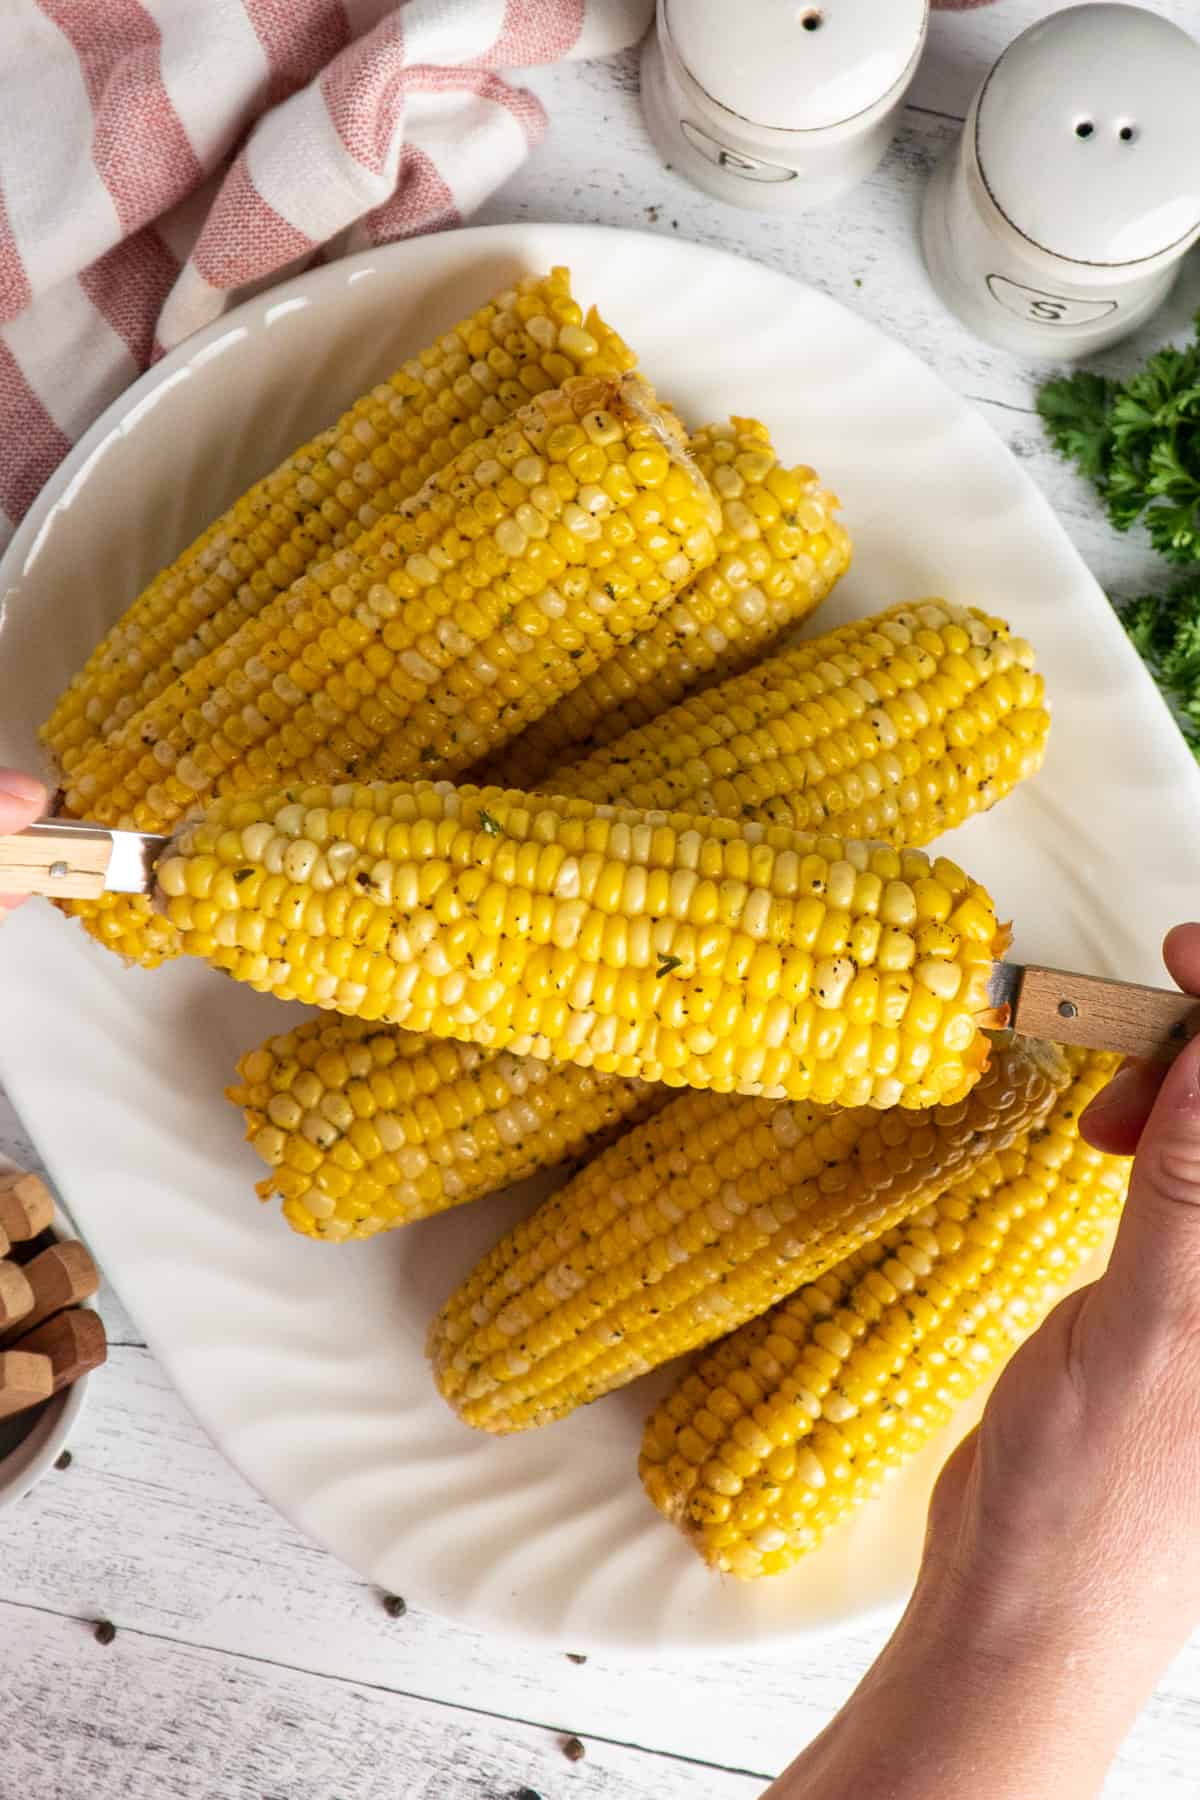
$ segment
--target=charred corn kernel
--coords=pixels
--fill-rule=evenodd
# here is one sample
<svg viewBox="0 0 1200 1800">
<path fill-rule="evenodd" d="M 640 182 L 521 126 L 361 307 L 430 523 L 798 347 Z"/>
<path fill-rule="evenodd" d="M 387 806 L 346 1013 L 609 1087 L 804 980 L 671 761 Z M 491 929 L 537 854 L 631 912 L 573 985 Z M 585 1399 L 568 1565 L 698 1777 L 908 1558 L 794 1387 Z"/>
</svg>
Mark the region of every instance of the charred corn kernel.
<svg viewBox="0 0 1200 1800">
<path fill-rule="evenodd" d="M 528 729 L 489 766 L 487 777 L 511 786 L 535 787 L 554 769 L 648 721 L 689 692 L 750 665 L 771 642 L 808 615 L 828 593 L 850 562 L 850 538 L 835 516 L 837 504 L 809 467 L 786 469 L 779 464 L 765 427 L 754 419 L 738 418 L 702 428 L 689 441 L 689 450 L 715 491 L 723 513 L 715 562 L 691 583 L 668 610 Z M 632 458 L 628 469 L 635 482 L 644 479 Z"/>
<path fill-rule="evenodd" d="M 917 1452 L 976 1388 L 990 1377 L 1064 1290 L 1119 1214 L 1127 1181 L 1128 1161 L 1094 1152 L 1077 1134 L 1078 1115 L 1115 1069 L 1116 1057 L 1069 1051 L 1072 1078 L 1043 1125 L 986 1159 L 931 1203 L 870 1242 L 702 1356 L 647 1420 L 639 1469 L 649 1497 L 713 1568 L 746 1578 L 787 1569 L 878 1492 L 886 1476 Z M 836 1465 L 823 1425 L 839 1431 Z M 698 1442 L 699 1419 L 721 1423 Z M 733 1507 L 762 1522 L 748 1531 Z"/>
<path fill-rule="evenodd" d="M 757 819 L 911 846 L 924 844 L 994 804 L 1041 765 L 1049 724 L 1041 676 L 1034 670 L 1032 649 L 997 619 L 941 600 L 899 606 L 765 659 L 747 672 L 686 700 L 584 759 L 555 772 L 544 785 L 556 792 L 657 808 L 686 807 L 713 815 Z M 940 893 L 898 880 L 890 883 L 877 915 L 885 925 L 926 924 L 931 947 L 942 922 Z"/>
<path fill-rule="evenodd" d="M 702 1347 L 829 1268 L 1043 1119 L 1068 1079 L 1067 1064 L 1052 1048 L 1012 1039 L 999 1047 L 985 1076 L 965 1100 L 918 1115 L 784 1103 L 769 1106 L 735 1097 L 685 1096 L 622 1138 L 490 1251 L 442 1309 L 431 1327 L 430 1352 L 440 1392 L 468 1424 L 502 1434 L 547 1423 L 688 1349 Z M 765 1434 L 737 1440 L 751 1467 L 774 1447 L 763 1419 L 752 1415 Z M 833 1368 L 845 1347 L 839 1337 L 828 1354 Z"/>
<path fill-rule="evenodd" d="M 284 1216 L 296 1231 L 330 1242 L 366 1237 L 459 1205 L 599 1147 L 615 1129 L 647 1116 L 666 1102 L 668 1093 L 638 1081 L 599 1077 L 594 1072 L 411 1034 L 396 1027 L 337 1017 L 320 1017 L 249 1052 L 238 1063 L 239 1082 L 226 1093 L 245 1113 L 248 1140 L 273 1171 L 256 1188 L 262 1200 L 280 1194 Z M 318 1166 L 300 1175 L 286 1164 L 288 1145 L 298 1134 L 322 1154 Z M 350 1172 L 333 1158 L 339 1147 L 353 1149 L 355 1166 Z"/>
<path fill-rule="evenodd" d="M 246 791 L 281 779 L 331 780 L 364 766 L 376 778 L 459 770 L 508 738 L 633 634 L 713 552 L 711 492 L 680 446 L 681 429 L 637 377 L 578 377 L 536 398 L 493 436 L 471 444 L 425 486 L 411 520 L 391 515 L 321 562 L 78 762 L 65 782 L 64 811 L 106 824 L 162 831 L 217 792 Z M 529 503 L 530 491 L 511 471 L 523 460 L 554 460 L 556 441 L 599 410 L 616 428 L 603 452 L 616 463 L 653 444 L 670 467 L 669 538 L 674 549 L 672 579 L 629 577 L 618 603 L 610 598 L 610 547 L 571 528 L 557 493 L 545 502 L 552 558 L 534 560 L 535 543 L 515 555 L 499 548 L 496 531 Z M 139 960 L 152 962 L 171 951 L 171 936 L 141 898 L 110 895 L 99 902 L 69 903 L 97 935 Z M 565 570 L 579 576 L 568 596 Z"/>
<path fill-rule="evenodd" d="M 279 997 L 552 1060 L 569 1060 L 604 1073 L 795 1100 L 922 1107 L 963 1097 L 987 1064 L 988 1042 L 976 1020 L 987 1011 L 987 978 L 1005 941 L 989 899 L 959 868 L 920 853 L 688 815 L 645 813 L 445 783 L 295 788 L 263 796 L 228 796 L 182 828 L 159 868 L 161 913 L 187 951 Z M 828 909 L 830 874 L 846 863 L 862 876 L 887 880 L 899 871 L 944 886 L 957 954 L 930 966 L 959 976 L 953 997 L 914 978 L 910 987 L 939 1003 L 936 1029 L 928 1038 L 907 1032 L 904 1012 L 883 985 L 858 989 L 853 1025 L 841 1006 L 857 966 L 848 953 L 823 961 L 809 947 Z M 725 868 L 744 869 L 766 903 L 730 922 L 714 917 L 712 899 Z M 255 960 L 235 931 L 232 945 L 221 921 L 263 917 L 267 934 L 286 930 L 281 955 Z M 623 917 L 595 903 L 643 905 L 641 876 L 666 875 L 665 910 L 631 930 Z M 871 1028 L 885 1022 L 899 1030 L 900 1059 L 893 1074 L 871 1067 Z M 308 861 L 310 848 L 330 883 L 254 881 L 257 871 Z M 889 944 L 891 967 L 916 961 L 911 935 L 890 927 L 878 949 Z M 360 963 L 344 924 L 351 901 L 367 904 Z M 555 871 L 521 861 L 525 846 L 553 845 L 564 854 Z M 362 815 L 357 836 L 386 835 L 385 872 L 372 850 L 355 850 L 353 815 Z M 534 896 L 544 905 L 536 941 L 530 928 Z M 233 880 L 212 880 L 227 855 Z M 609 919 L 622 917 L 618 937 L 605 937 Z M 750 960 L 733 953 L 744 935 Z"/>
<path fill-rule="evenodd" d="M 576 374 L 621 373 L 634 366 L 634 356 L 594 311 L 585 317 L 571 293 L 569 271 L 560 267 L 544 277 L 530 277 L 502 293 L 360 398 L 347 413 L 258 482 L 150 583 L 111 630 L 61 697 L 41 737 L 67 771 L 91 741 L 107 737 L 186 669 L 229 637 L 312 564 L 370 529 L 382 516 L 405 506 L 427 481 L 473 441 L 492 430 L 539 393 Z"/>
</svg>

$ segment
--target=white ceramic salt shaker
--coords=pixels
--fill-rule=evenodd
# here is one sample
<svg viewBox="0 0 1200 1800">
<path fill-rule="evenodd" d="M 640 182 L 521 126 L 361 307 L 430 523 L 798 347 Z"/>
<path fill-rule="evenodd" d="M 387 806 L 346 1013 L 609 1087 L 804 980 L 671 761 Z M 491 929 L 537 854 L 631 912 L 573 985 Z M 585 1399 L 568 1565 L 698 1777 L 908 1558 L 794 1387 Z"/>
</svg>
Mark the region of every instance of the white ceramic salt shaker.
<svg viewBox="0 0 1200 1800">
<path fill-rule="evenodd" d="M 1186 249 L 1200 236 L 1200 44 L 1175 24 L 1138 6 L 1088 3 L 1060 12 L 1025 31 L 1001 54 L 972 103 L 962 134 L 929 183 L 923 210 L 922 241 L 928 271 L 942 299 L 976 334 L 1006 348 L 1056 358 L 1086 355 L 1132 331 L 1163 302 Z"/>
<path fill-rule="evenodd" d="M 929 0 L 755 0 L 733 7 L 728 0 L 657 0 L 656 30 L 648 39 L 642 62 L 642 97 L 648 128 L 662 158 L 704 191 L 737 206 L 774 210 L 796 210 L 827 203 L 863 179 L 880 161 L 895 130 L 897 110 L 914 75 L 926 32 Z"/>
</svg>

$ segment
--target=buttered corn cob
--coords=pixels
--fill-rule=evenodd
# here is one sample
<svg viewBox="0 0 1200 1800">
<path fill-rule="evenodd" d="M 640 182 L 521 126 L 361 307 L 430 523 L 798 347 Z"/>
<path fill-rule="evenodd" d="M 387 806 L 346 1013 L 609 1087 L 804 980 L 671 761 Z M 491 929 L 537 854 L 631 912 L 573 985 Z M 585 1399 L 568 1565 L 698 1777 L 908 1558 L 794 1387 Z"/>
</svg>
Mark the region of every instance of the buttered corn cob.
<svg viewBox="0 0 1200 1800">
<path fill-rule="evenodd" d="M 379 778 L 458 771 L 535 717 L 652 616 L 713 553 L 714 502 L 707 485 L 681 449 L 679 427 L 638 377 L 580 377 L 536 398 L 494 436 L 472 444 L 427 484 L 411 520 L 392 514 L 322 561 L 79 762 L 65 784 L 64 809 L 72 816 L 161 832 L 215 793 L 252 789 L 282 779 L 323 780 L 363 770 Z M 138 897 L 72 903 L 97 936 L 126 955 L 150 963 L 173 951 L 172 935 Z"/>
<path fill-rule="evenodd" d="M 786 468 L 779 463 L 765 427 L 753 419 L 734 418 L 725 425 L 706 425 L 689 439 L 689 450 L 716 493 L 722 512 L 716 559 L 650 626 L 522 733 L 489 767 L 487 780 L 523 789 L 542 785 L 550 771 L 650 720 L 690 691 L 748 666 L 783 632 L 799 623 L 818 605 L 850 563 L 850 537 L 835 517 L 836 499 L 822 489 L 813 469 Z"/>
<path fill-rule="evenodd" d="M 1068 1077 L 1064 1060 L 1048 1047 L 1013 1041 L 999 1047 L 984 1078 L 965 1100 L 916 1114 L 688 1095 L 623 1137 L 490 1252 L 440 1311 L 430 1331 L 430 1352 L 439 1389 L 467 1424 L 501 1434 L 547 1423 L 677 1355 L 708 1343 L 811 1280 L 1043 1118 Z"/>
<path fill-rule="evenodd" d="M 1000 797 L 1039 761 L 1047 720 L 1026 648 L 981 614 L 938 602 L 893 611 L 817 640 L 805 669 L 818 669 L 833 656 L 863 703 L 869 665 L 873 699 L 902 735 L 920 704 L 936 738 L 901 754 L 891 749 L 857 770 L 865 792 L 853 788 L 847 766 L 854 744 L 826 751 L 819 780 L 812 783 L 812 808 L 854 804 L 849 818 L 856 833 L 915 845 Z M 761 734 L 736 730 L 737 681 L 709 691 L 715 725 L 700 726 L 703 700 L 676 709 L 645 732 L 632 731 L 608 752 L 566 772 L 566 782 L 594 800 L 667 797 L 688 810 L 741 813 L 749 802 L 780 822 L 802 823 L 809 817 L 814 735 L 832 733 L 825 700 L 801 686 L 793 706 L 775 714 Z M 537 1124 L 526 1110 L 519 1147 L 496 1153 L 485 1179 L 498 1188 L 579 1153 L 565 1146 L 587 1137 L 596 1116 L 629 1119 L 640 1112 L 638 1084 L 561 1064 L 552 1091 L 540 1089 Z M 380 1216 L 397 1225 L 413 1216 L 411 1197 L 385 1181 L 382 1195 L 347 1178 L 344 1166 L 356 1153 L 337 1140 L 338 1163 L 325 1175 L 329 1155 L 315 1141 L 312 1123 L 301 1157 L 315 1165 L 307 1174 L 289 1166 L 276 1182 L 292 1225 L 335 1238 L 350 1221 Z M 954 701 L 925 667 L 940 645 L 939 670 L 953 658 L 961 683 L 964 650 L 992 668 L 991 676 Z M 325 1052 L 362 1057 L 359 1021 L 327 1018 L 317 1029 Z M 432 1109 L 457 1106 L 458 1067 L 428 1093 L 430 1130 L 441 1137 Z M 271 1161 L 281 1154 L 276 1124 L 262 1125 L 245 1099 L 252 1142 Z M 799 734 L 799 719 L 811 721 L 805 753 L 779 749 L 782 729 Z M 255 1054 L 261 1070 L 295 1067 L 290 1050 L 281 1060 L 271 1041 Z M 975 700 L 988 712 L 969 745 L 964 716 Z M 773 660 L 783 681 L 801 682 L 787 653 Z M 718 732 L 729 721 L 724 743 L 746 760 L 732 774 Z M 538 1081 L 538 1060 L 521 1057 L 506 1062 Z M 479 1181 L 464 1180 L 458 1199 L 482 1193 L 483 1171 Z M 569 1128 L 577 1081 L 590 1083 Z M 387 1034 L 371 1030 L 375 1054 L 386 1057 Z M 776 685 L 764 664 L 762 687 L 775 693 Z M 303 1193 L 316 1194 L 317 1213 L 308 1212 Z M 869 647 L 851 662 L 847 644 Z M 421 1041 L 394 1027 L 406 1043 Z M 1003 683 L 1017 684 L 1015 702 Z M 327 1087 L 320 1103 L 335 1104 Z"/>
<path fill-rule="evenodd" d="M 987 1062 L 988 1040 L 980 1029 L 992 960 L 1006 941 L 988 895 L 948 859 L 748 823 L 641 812 L 438 783 L 298 788 L 268 796 L 230 797 L 181 829 L 158 870 L 161 905 L 183 948 L 265 991 L 363 1017 L 647 1080 L 845 1104 L 927 1106 L 968 1092 Z"/>
<path fill-rule="evenodd" d="M 249 1142 L 273 1170 L 257 1187 L 262 1200 L 279 1193 L 284 1215 L 295 1230 L 327 1241 L 363 1238 L 472 1200 L 544 1168 L 594 1151 L 615 1128 L 647 1116 L 668 1101 L 667 1089 L 446 1040 L 439 1041 L 361 1020 L 323 1016 L 269 1041 L 239 1061 L 240 1083 L 227 1092 L 246 1112 Z"/>
<path fill-rule="evenodd" d="M 232 635 L 240 623 L 282 592 L 315 560 L 346 544 L 403 504 L 472 441 L 499 425 L 533 396 L 577 374 L 621 373 L 634 365 L 631 352 L 594 311 L 585 316 L 571 294 L 569 272 L 559 267 L 546 276 L 528 278 L 502 293 L 358 400 L 347 413 L 258 482 L 148 585 L 109 633 L 59 700 L 41 735 L 64 769 L 70 770 L 91 741 L 106 738 L 182 672 Z"/>
<path fill-rule="evenodd" d="M 949 1420 L 954 1408 L 992 1375 L 1066 1288 L 1113 1223 L 1125 1194 L 1128 1163 L 1093 1151 L 1077 1134 L 1078 1115 L 1116 1067 L 1116 1057 L 1075 1054 L 1074 1078 L 1045 1125 L 987 1160 L 905 1223 L 877 1238 L 707 1353 L 653 1412 L 645 1429 L 639 1470 L 649 1496 L 713 1568 L 745 1578 L 787 1569 L 877 1493 L 885 1477 L 915 1453 Z"/>
<path fill-rule="evenodd" d="M 1002 623 L 976 610 L 938 600 L 898 606 L 765 659 L 753 669 L 683 702 L 598 752 L 551 775 L 547 788 L 587 799 L 754 819 L 911 846 L 922 845 L 991 806 L 1041 765 L 1049 724 L 1042 679 L 1033 668 L 1033 650 Z"/>
</svg>

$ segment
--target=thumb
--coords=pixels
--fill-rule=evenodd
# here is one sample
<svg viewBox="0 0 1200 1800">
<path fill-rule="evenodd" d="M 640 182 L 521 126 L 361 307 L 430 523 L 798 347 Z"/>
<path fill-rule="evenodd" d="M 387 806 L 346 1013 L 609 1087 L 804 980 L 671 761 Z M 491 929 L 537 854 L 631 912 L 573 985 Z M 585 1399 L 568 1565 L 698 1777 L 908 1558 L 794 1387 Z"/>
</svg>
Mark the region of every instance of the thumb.
<svg viewBox="0 0 1200 1800">
<path fill-rule="evenodd" d="M 1095 1293 L 1096 1306 L 1122 1341 L 1130 1343 L 1130 1333 L 1157 1338 L 1200 1329 L 1200 1037 L 1187 1045 L 1165 1074 L 1137 1146 L 1128 1196 L 1108 1270 Z"/>
<path fill-rule="evenodd" d="M 41 781 L 20 771 L 0 767 L 0 835 L 19 832 L 45 812 L 48 798 L 47 789 Z M 7 906 L 18 903 L 22 896 L 0 893 L 0 921 Z"/>
</svg>

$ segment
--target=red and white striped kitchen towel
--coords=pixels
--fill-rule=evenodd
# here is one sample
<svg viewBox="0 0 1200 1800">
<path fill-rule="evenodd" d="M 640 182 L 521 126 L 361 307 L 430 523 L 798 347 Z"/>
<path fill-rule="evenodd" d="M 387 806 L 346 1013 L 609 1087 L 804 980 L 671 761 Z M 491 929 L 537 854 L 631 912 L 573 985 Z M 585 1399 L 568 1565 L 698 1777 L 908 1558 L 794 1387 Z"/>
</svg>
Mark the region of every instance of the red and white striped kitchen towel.
<svg viewBox="0 0 1200 1800">
<path fill-rule="evenodd" d="M 547 126 L 542 105 L 499 72 L 611 52 L 638 40 L 650 20 L 650 0 L 253 0 L 0 0 L 0 546 L 72 443 L 98 413 L 156 357 L 246 295 L 316 259 L 458 223 L 513 173 Z"/>
</svg>

